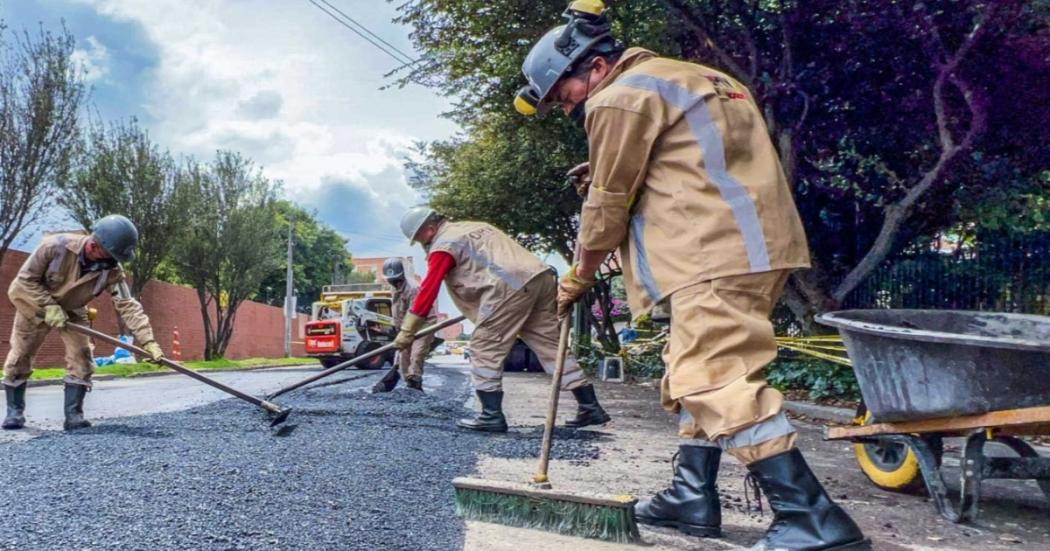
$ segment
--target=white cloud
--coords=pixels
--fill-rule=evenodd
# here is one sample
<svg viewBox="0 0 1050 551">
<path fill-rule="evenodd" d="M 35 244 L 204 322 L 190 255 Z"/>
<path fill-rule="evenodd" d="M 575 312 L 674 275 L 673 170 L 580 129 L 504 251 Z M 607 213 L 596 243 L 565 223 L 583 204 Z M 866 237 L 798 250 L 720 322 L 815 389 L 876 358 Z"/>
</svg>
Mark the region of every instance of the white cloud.
<svg viewBox="0 0 1050 551">
<path fill-rule="evenodd" d="M 76 47 L 71 55 L 71 59 L 74 64 L 79 65 L 83 72 L 85 80 L 89 82 L 95 81 L 107 75 L 109 71 L 108 65 L 110 57 L 108 49 L 94 36 L 88 36 L 85 40 L 86 48 Z"/>
<path fill-rule="evenodd" d="M 254 119 L 271 118 L 277 115 L 281 108 L 283 101 L 282 97 L 277 91 L 271 90 L 262 90 L 251 97 L 239 103 L 236 111 L 241 116 L 248 119 Z"/>
<path fill-rule="evenodd" d="M 421 199 L 407 184 L 401 163 L 415 141 L 444 138 L 456 131 L 453 124 L 437 116 L 451 105 L 434 92 L 417 86 L 379 90 L 387 81 L 382 77 L 397 64 L 305 1 L 256 2 L 212 0 L 72 0 L 90 5 L 103 16 L 138 24 L 156 49 L 157 65 L 151 69 L 146 104 L 129 108 L 132 114 L 146 112 L 154 122 L 151 135 L 174 152 L 209 160 L 219 148 L 235 149 L 262 165 L 267 176 L 282 180 L 287 197 L 317 212 L 320 218 L 350 239 L 350 250 L 357 256 L 414 254 L 422 267 L 422 252 L 401 240 L 397 224 L 403 211 Z M 372 0 L 340 0 L 340 7 L 402 50 L 410 50 L 406 29 L 391 23 L 395 8 L 389 3 Z"/>
<path fill-rule="evenodd" d="M 234 2 L 215 0 L 82 0 L 110 18 L 138 23 L 157 50 L 158 65 L 151 72 L 153 79 L 144 109 L 155 122 L 152 135 L 175 152 L 209 159 L 217 148 L 236 149 L 260 163 L 269 176 L 283 180 L 290 196 L 295 198 L 325 186 L 325 181 L 348 181 L 368 188 L 376 206 L 383 208 L 415 203 L 419 199 L 400 177 L 371 180 L 365 176 L 394 168 L 400 174 L 401 159 L 415 140 L 446 137 L 454 131 L 454 125 L 437 117 L 449 104 L 433 92 L 417 86 L 380 91 L 384 75 L 395 63 L 306 2 Z M 342 7 L 404 50 L 408 30 L 392 24 L 393 6 L 372 0 L 344 1 Z"/>
</svg>

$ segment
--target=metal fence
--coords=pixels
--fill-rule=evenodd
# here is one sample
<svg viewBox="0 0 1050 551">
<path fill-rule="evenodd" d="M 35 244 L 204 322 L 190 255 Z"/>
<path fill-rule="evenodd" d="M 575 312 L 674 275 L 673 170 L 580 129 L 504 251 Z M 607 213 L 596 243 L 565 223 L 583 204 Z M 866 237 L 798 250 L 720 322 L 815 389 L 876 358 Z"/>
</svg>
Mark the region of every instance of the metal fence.
<svg viewBox="0 0 1050 551">
<path fill-rule="evenodd" d="M 1050 315 L 1050 232 L 1031 232 L 1020 236 L 1011 235 L 983 234 L 967 240 L 941 238 L 909 248 L 887 261 L 844 300 L 843 308 L 908 308 L 985 310 Z"/>
</svg>

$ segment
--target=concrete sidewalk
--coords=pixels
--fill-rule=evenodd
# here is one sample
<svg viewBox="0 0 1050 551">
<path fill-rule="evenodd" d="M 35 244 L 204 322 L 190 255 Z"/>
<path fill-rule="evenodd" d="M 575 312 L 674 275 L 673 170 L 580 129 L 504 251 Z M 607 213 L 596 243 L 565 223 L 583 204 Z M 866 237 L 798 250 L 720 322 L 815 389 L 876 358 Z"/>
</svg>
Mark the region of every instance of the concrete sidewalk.
<svg viewBox="0 0 1050 551">
<path fill-rule="evenodd" d="M 927 497 L 884 492 L 870 483 L 857 466 L 850 443 L 823 441 L 822 426 L 808 421 L 796 421 L 800 434 L 800 447 L 833 498 L 849 510 L 877 549 L 902 550 L 951 549 L 1023 549 L 1050 548 L 1050 507 L 1034 482 L 992 481 L 984 483 L 979 525 L 955 525 L 939 516 Z M 551 462 L 551 479 L 555 487 L 568 491 L 595 492 L 648 496 L 667 486 L 672 474 L 671 458 L 677 448 L 674 420 L 659 406 L 658 389 L 653 385 L 598 384 L 598 396 L 615 421 L 592 432 L 598 458 Z M 747 548 L 761 536 L 772 517 L 767 504 L 763 516 L 746 511 L 743 490 L 746 469 L 731 457 L 723 456 L 719 481 L 725 537 L 707 540 L 684 536 L 671 529 L 641 527 L 645 546 L 658 550 Z M 572 551 L 636 549 L 636 546 L 618 545 L 470 521 L 464 548 L 477 551 L 535 549 Z M 505 409 L 512 430 L 543 425 L 549 379 L 541 374 L 508 373 L 505 379 Z M 485 456 L 479 461 L 477 477 L 526 483 L 535 470 L 535 459 L 511 459 Z M 572 413 L 575 403 L 570 393 L 562 393 L 559 423 Z"/>
</svg>

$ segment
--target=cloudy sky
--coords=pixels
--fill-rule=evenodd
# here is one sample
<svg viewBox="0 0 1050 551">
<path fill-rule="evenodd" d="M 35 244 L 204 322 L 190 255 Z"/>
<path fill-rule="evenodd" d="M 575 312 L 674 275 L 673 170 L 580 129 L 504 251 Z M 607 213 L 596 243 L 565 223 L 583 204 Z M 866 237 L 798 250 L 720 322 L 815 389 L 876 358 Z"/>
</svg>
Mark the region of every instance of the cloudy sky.
<svg viewBox="0 0 1050 551">
<path fill-rule="evenodd" d="M 451 108 L 449 102 L 431 90 L 418 86 L 380 90 L 389 81 L 382 76 L 399 64 L 304 0 L 0 0 L 0 17 L 12 28 L 59 28 L 63 21 L 78 40 L 77 56 L 91 81 L 93 102 L 104 119 L 137 117 L 158 143 L 178 154 L 207 159 L 219 148 L 239 151 L 255 160 L 271 178 L 283 180 L 286 196 L 307 208 L 350 240 L 350 252 L 359 257 L 414 254 L 417 266 L 423 266 L 421 250 L 409 248 L 397 228 L 401 213 L 422 199 L 406 185 L 402 162 L 414 141 L 448 138 L 458 129 L 439 114 Z M 382 0 L 328 0 L 398 48 L 415 56 L 408 39 L 409 29 L 394 24 L 395 7 Z M 35 246 L 36 236 L 30 236 L 22 248 Z M 452 309 L 447 297 L 442 297 L 443 310 Z"/>
</svg>

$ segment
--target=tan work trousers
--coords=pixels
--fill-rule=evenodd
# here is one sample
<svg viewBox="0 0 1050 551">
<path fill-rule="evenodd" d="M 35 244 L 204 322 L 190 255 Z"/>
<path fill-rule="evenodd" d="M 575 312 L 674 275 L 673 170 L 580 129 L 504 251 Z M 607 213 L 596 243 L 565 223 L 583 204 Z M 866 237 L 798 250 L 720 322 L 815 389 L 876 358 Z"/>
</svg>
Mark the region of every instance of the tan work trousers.
<svg viewBox="0 0 1050 551">
<path fill-rule="evenodd" d="M 690 286 L 671 294 L 671 332 L 663 353 L 667 370 L 662 382 L 662 403 L 669 412 L 680 414 L 679 434 L 685 444 L 716 445 L 746 464 L 793 449 L 797 433 L 782 412 L 783 397 L 780 392 L 768 385 L 765 379 L 765 367 L 776 357 L 777 349 L 773 327 L 769 318 L 789 275 L 789 271 L 773 271 L 714 279 Z"/>
<path fill-rule="evenodd" d="M 400 352 L 399 359 L 399 366 L 402 377 L 407 381 L 412 380 L 422 381 L 425 360 L 429 353 L 434 338 L 432 334 L 427 336 L 414 340 L 411 346 Z"/>
<path fill-rule="evenodd" d="M 31 360 L 52 328 L 40 321 L 23 316 L 20 312 L 16 312 L 10 338 L 11 347 L 4 364 L 4 374 L 3 383 L 8 386 L 19 386 L 30 378 L 32 371 Z M 66 382 L 90 386 L 90 381 L 95 369 L 92 352 L 93 346 L 89 338 L 81 334 L 61 328 L 59 332 L 65 347 Z M 80 323 L 85 321 L 71 317 L 70 321 Z"/>
<path fill-rule="evenodd" d="M 536 355 L 543 368 L 550 375 L 555 369 L 559 335 L 559 324 L 556 308 L 557 283 L 552 274 L 545 272 L 530 280 L 524 287 L 514 293 L 491 315 L 474 329 L 469 345 L 472 380 L 476 390 L 488 392 L 502 390 L 503 363 L 513 346 L 516 339 L 520 337 Z M 589 383 L 573 354 L 569 352 L 566 358 L 561 385 L 562 390 L 571 390 Z"/>
</svg>

